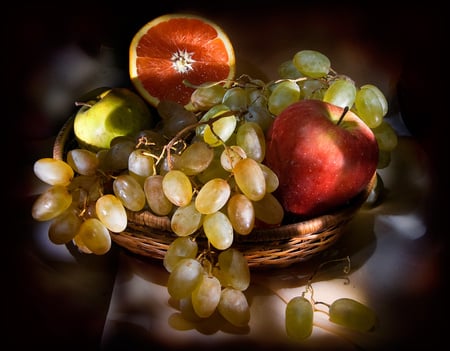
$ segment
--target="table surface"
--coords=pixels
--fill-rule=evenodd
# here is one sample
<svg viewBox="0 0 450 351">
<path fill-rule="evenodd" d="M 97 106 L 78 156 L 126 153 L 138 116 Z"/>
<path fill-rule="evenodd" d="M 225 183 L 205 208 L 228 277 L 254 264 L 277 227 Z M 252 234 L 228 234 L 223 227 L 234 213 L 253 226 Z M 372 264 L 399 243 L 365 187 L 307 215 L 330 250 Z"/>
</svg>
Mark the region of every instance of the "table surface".
<svg viewBox="0 0 450 351">
<path fill-rule="evenodd" d="M 242 71 L 272 77 L 276 74 L 276 65 L 302 47 L 315 47 L 326 51 L 340 70 L 360 82 L 377 84 L 386 94 L 390 102 L 391 119 L 402 136 L 388 168 L 380 170 L 387 190 L 382 203 L 375 207 L 363 207 L 349 224 L 346 234 L 326 253 L 338 257 L 350 257 L 351 272 L 344 276 L 342 261 L 327 265 L 312 283 L 315 299 L 329 303 L 340 297 L 354 298 L 372 307 L 379 317 L 376 329 L 369 333 L 352 332 L 329 323 L 325 313 L 316 312 L 312 336 L 299 345 L 293 344 L 285 336 L 284 311 L 287 300 L 304 292 L 306 280 L 324 257 L 320 257 L 285 268 L 252 272 L 252 283 L 245 293 L 251 306 L 251 319 L 247 329 L 232 328 L 219 317 L 196 323 L 183 320 L 177 305 L 170 299 L 165 286 L 168 275 L 160 262 L 133 255 L 116 246 L 105 256 L 81 255 L 70 248 L 51 244 L 47 235 L 48 223 L 36 223 L 29 218 L 33 198 L 45 187 L 32 176 L 32 163 L 39 157 L 49 156 L 57 127 L 69 113 L 74 96 L 90 87 L 119 84 L 125 77 L 119 61 L 113 61 L 118 49 L 109 35 L 119 37 L 118 47 L 123 48 L 128 42 L 126 35 L 137 29 L 137 20 L 144 22 L 145 14 L 114 13 L 115 17 L 99 16 L 100 8 L 91 12 L 75 11 L 77 15 L 56 17 L 34 8 L 24 14 L 34 36 L 30 43 L 39 57 L 34 68 L 24 64 L 28 56 L 18 55 L 18 67 L 27 67 L 24 94 L 29 103 L 18 105 L 25 118 L 21 130 L 26 149 L 21 158 L 19 181 L 13 191 L 25 194 L 12 204 L 13 213 L 6 212 L 6 219 L 15 218 L 15 236 L 7 234 L 9 249 L 4 264 L 6 281 L 13 281 L 13 287 L 4 286 L 8 293 L 8 321 L 5 335 L 12 346 L 43 346 L 53 349 L 135 350 L 158 346 L 162 349 L 223 348 L 256 346 L 260 349 L 284 348 L 303 349 L 372 349 L 410 345 L 431 347 L 438 344 L 447 331 L 444 272 L 445 234 L 437 225 L 436 215 L 445 212 L 434 201 L 443 197 L 437 192 L 433 177 L 441 176 L 435 169 L 433 154 L 441 127 L 424 136 L 437 115 L 432 112 L 426 115 L 429 124 L 419 124 L 412 137 L 402 121 L 396 87 L 402 73 L 401 56 L 416 44 L 412 40 L 433 26 L 410 27 L 413 32 L 403 38 L 404 28 L 396 25 L 396 15 L 383 11 L 385 28 L 373 27 L 377 12 L 365 15 L 361 10 L 347 11 L 311 7 L 302 9 L 302 22 L 292 12 L 276 18 L 269 12 L 251 16 L 242 12 L 229 11 L 220 14 L 207 8 L 206 13 L 223 26 L 233 39 Z M 99 17 L 108 22 L 99 32 L 108 36 L 88 36 L 100 28 Z M 412 103 L 412 110 L 422 113 L 426 107 Z M 105 43 L 99 50 L 93 49 L 98 41 Z M 412 18 L 421 18 L 421 12 L 412 12 Z M 84 22 L 83 28 L 75 26 L 81 17 Z M 48 49 L 45 57 L 39 49 Z M 421 41 L 421 45 L 432 45 L 427 41 Z M 417 126 L 409 120 L 410 128 Z M 404 55 L 414 60 L 417 56 Z"/>
</svg>

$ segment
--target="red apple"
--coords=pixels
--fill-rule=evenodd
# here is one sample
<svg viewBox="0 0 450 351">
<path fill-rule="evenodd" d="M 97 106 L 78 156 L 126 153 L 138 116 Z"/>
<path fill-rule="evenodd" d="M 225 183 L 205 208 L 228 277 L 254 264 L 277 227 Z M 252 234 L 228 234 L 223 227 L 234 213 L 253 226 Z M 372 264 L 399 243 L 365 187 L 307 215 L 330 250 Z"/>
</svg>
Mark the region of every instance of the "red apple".
<svg viewBox="0 0 450 351">
<path fill-rule="evenodd" d="M 311 217 L 325 213 L 342 205 L 362 191 L 368 184 L 373 176 L 377 166 L 379 152 L 377 142 L 372 131 L 356 114 L 350 111 L 344 112 L 343 108 L 318 100 L 302 100 L 289 106 L 278 115 L 266 134 L 267 142 L 265 163 L 278 175 L 280 183 L 275 194 L 284 207 L 285 211 L 304 217 Z M 343 120 L 339 119 L 344 113 Z"/>
</svg>

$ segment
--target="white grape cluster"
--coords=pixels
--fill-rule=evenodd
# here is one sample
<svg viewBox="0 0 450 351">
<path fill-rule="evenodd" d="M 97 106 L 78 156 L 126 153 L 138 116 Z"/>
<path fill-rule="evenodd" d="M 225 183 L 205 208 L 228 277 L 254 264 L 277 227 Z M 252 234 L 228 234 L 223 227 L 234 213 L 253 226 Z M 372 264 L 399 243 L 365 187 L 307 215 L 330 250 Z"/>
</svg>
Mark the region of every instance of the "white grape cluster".
<svg viewBox="0 0 450 351">
<path fill-rule="evenodd" d="M 265 134 L 274 119 L 289 105 L 301 99 L 318 99 L 353 109 L 375 133 L 381 150 L 387 154 L 395 147 L 397 141 L 395 131 L 383 119 L 387 112 L 387 103 L 382 93 L 374 85 L 365 85 L 357 88 L 351 79 L 332 70 L 328 58 L 319 52 L 304 50 L 279 66 L 280 80 L 267 83 L 244 75 L 233 81 L 206 83 L 195 88 L 189 103 L 185 106 L 169 101 L 161 101 L 157 107 L 160 123 L 153 129 L 140 131 L 137 135 L 118 137 L 111 142 L 110 148 L 96 152 L 80 148 L 69 150 L 65 161 L 44 157 L 35 162 L 34 171 L 37 177 L 49 185 L 48 189 L 37 198 L 32 208 L 32 217 L 39 221 L 50 221 L 49 238 L 55 244 L 74 243 L 83 253 L 104 254 L 111 248 L 111 233 L 121 233 L 128 225 L 127 211 L 149 211 L 158 216 L 169 216 L 172 231 L 178 236 L 170 245 L 163 264 L 169 273 L 168 288 L 169 294 L 180 301 L 180 305 L 202 318 L 208 317 L 217 309 L 231 324 L 245 326 L 249 319 L 249 309 L 244 293 L 250 281 L 248 265 L 244 255 L 232 247 L 235 235 L 250 235 L 255 228 L 281 225 L 284 215 L 284 210 L 274 194 L 278 186 L 278 177 L 264 162 L 266 148 Z M 206 239 L 207 245 L 200 248 L 196 239 L 199 235 Z"/>
</svg>

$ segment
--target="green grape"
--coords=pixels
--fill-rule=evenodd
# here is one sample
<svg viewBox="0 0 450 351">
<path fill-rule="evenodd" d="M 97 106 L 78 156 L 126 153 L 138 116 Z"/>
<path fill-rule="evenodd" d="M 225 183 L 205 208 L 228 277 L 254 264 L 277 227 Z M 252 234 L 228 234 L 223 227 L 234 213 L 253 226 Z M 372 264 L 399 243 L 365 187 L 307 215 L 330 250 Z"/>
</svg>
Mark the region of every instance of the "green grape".
<svg viewBox="0 0 450 351">
<path fill-rule="evenodd" d="M 31 212 L 34 219 L 38 221 L 47 221 L 52 219 L 62 214 L 66 210 L 68 209 L 72 202 L 72 196 L 66 187 L 59 185 L 55 185 L 48 188 L 42 193 L 37 197 L 32 206 Z"/>
<path fill-rule="evenodd" d="M 203 215 L 196 209 L 195 202 L 192 202 L 186 206 L 178 207 L 172 215 L 171 220 L 171 228 L 173 232 L 179 236 L 187 236 L 192 234 L 198 230 L 202 226 Z"/>
<path fill-rule="evenodd" d="M 147 150 L 142 149 L 135 149 L 130 153 L 128 161 L 128 173 L 132 176 L 143 186 L 145 179 L 149 176 L 153 175 L 155 172 L 155 161 L 153 157 L 149 155 Z"/>
<path fill-rule="evenodd" d="M 309 79 L 298 83 L 300 87 L 301 95 L 301 99 L 317 99 L 322 100 L 325 92 L 327 88 L 326 84 L 322 81 L 317 79 Z"/>
<path fill-rule="evenodd" d="M 208 167 L 212 160 L 214 156 L 214 152 L 212 148 L 206 143 L 202 141 L 196 141 L 189 145 L 186 148 L 181 155 L 177 164 L 177 168 L 189 176 L 191 175 L 195 175 L 203 171 Z"/>
<path fill-rule="evenodd" d="M 221 284 L 219 280 L 215 277 L 211 275 L 203 274 L 200 282 L 196 286 L 192 292 L 191 299 L 193 308 L 195 312 L 199 317 L 204 318 L 210 317 L 216 309 L 219 303 L 221 295 Z"/>
<path fill-rule="evenodd" d="M 163 176 L 162 186 L 164 194 L 174 205 L 179 206 L 186 206 L 192 201 L 193 191 L 191 182 L 187 175 L 182 172 L 178 170 L 171 170 Z"/>
<path fill-rule="evenodd" d="M 99 166 L 100 162 L 98 158 L 96 153 L 86 149 L 77 148 L 67 151 L 67 162 L 75 172 L 79 173 L 78 174 L 90 176 L 95 174 Z"/>
<path fill-rule="evenodd" d="M 124 206 L 121 200 L 112 194 L 105 194 L 98 199 L 95 204 L 95 212 L 99 220 L 112 232 L 119 233 L 125 230 L 128 222 L 127 218 L 127 214 Z"/>
<path fill-rule="evenodd" d="M 145 194 L 143 188 L 139 182 L 132 176 L 128 174 L 121 174 L 114 179 L 113 184 L 113 191 L 115 195 L 123 204 L 126 208 L 132 211 L 139 211 L 143 209 L 146 203 L 146 199 Z"/>
<path fill-rule="evenodd" d="M 193 240 L 188 236 L 182 236 L 173 240 L 168 247 L 163 259 L 163 265 L 168 272 L 171 272 L 179 261 L 184 258 L 190 258 L 194 259 L 197 255 L 198 251 L 198 246 L 197 242 Z"/>
<path fill-rule="evenodd" d="M 264 132 L 259 124 L 255 122 L 245 122 L 240 125 L 237 129 L 236 134 L 236 145 L 240 146 L 245 152 L 246 156 L 251 158 L 258 162 L 262 162 L 265 156 L 266 145 L 265 140 L 265 136 Z"/>
<path fill-rule="evenodd" d="M 250 122 L 254 122 L 258 123 L 264 132 L 266 132 L 274 120 L 274 116 L 269 112 L 267 105 L 261 105 L 253 104 L 249 106 L 248 111 L 244 115 L 245 121 Z"/>
<path fill-rule="evenodd" d="M 313 78 L 321 78 L 327 75 L 330 71 L 331 65 L 329 58 L 323 54 L 317 51 L 311 50 L 303 50 L 298 52 L 294 55 L 293 60 L 294 65 L 298 70 L 301 73 L 305 76 Z"/>
<path fill-rule="evenodd" d="M 291 299 L 288 303 L 286 307 L 285 316 L 285 322 L 286 332 L 289 337 L 295 340 L 303 340 L 307 338 L 311 335 L 313 327 L 313 319 L 314 311 L 311 302 L 302 296 L 298 296 Z"/>
<path fill-rule="evenodd" d="M 65 244 L 69 242 L 74 238 L 78 231 L 83 220 L 74 211 L 69 208 L 60 215 L 53 219 L 49 227 L 48 232 L 49 240 L 53 243 L 58 245 Z"/>
<path fill-rule="evenodd" d="M 379 150 L 386 151 L 393 151 L 396 147 L 398 142 L 398 138 L 396 133 L 393 128 L 387 121 L 383 120 L 380 125 L 372 129 L 375 136 L 378 144 Z"/>
<path fill-rule="evenodd" d="M 205 214 L 211 214 L 218 211 L 225 205 L 228 200 L 230 196 L 231 190 L 229 185 L 227 181 L 221 178 L 215 178 L 205 183 L 199 191 L 195 200 L 195 206 L 198 212 Z"/>
<path fill-rule="evenodd" d="M 158 174 L 150 176 L 145 179 L 143 187 L 147 202 L 152 212 L 158 215 L 163 216 L 167 215 L 173 210 L 173 205 L 164 193 L 162 184 L 163 180 L 163 176 Z"/>
<path fill-rule="evenodd" d="M 261 163 L 259 164 L 263 172 L 265 179 L 266 187 L 266 191 L 267 193 L 271 193 L 275 191 L 278 188 L 279 184 L 279 179 L 276 173 L 266 165 Z"/>
<path fill-rule="evenodd" d="M 167 286 L 168 292 L 171 297 L 175 299 L 181 299 L 190 296 L 192 292 L 202 279 L 203 275 L 203 268 L 201 264 L 196 259 L 192 258 L 183 258 L 175 265 L 169 275 Z"/>
<path fill-rule="evenodd" d="M 389 166 L 391 162 L 391 151 L 379 150 L 378 161 L 377 165 L 377 169 L 383 169 Z"/>
<path fill-rule="evenodd" d="M 222 286 L 227 287 L 231 287 L 237 290 L 245 291 L 249 287 L 250 283 L 250 272 L 248 262 L 243 253 L 238 250 L 234 248 L 230 248 L 221 252 L 218 257 L 219 275 Z"/>
<path fill-rule="evenodd" d="M 224 250 L 230 247 L 233 241 L 233 228 L 230 221 L 227 216 L 223 213 L 219 211 L 214 213 L 205 215 L 203 225 L 204 232 L 207 238 L 210 242 L 213 247 L 220 250 Z"/>
<path fill-rule="evenodd" d="M 39 179 L 47 184 L 52 185 L 56 185 L 65 186 L 69 185 L 72 180 L 74 176 L 74 172 L 71 166 L 67 163 L 61 160 L 56 159 L 52 158 L 39 158 L 34 164 L 33 169 L 34 173 Z"/>
<path fill-rule="evenodd" d="M 223 104 L 213 105 L 208 111 L 206 111 L 202 117 L 199 122 L 206 122 L 213 118 L 218 117 L 223 114 L 229 112 L 230 110 L 228 106 Z M 196 129 L 196 136 L 200 136 L 203 137 L 205 128 L 206 128 L 206 124 L 200 124 Z"/>
<path fill-rule="evenodd" d="M 236 145 L 232 145 L 230 146 L 225 148 L 222 152 L 220 156 L 220 163 L 224 170 L 231 172 L 235 166 L 238 161 L 242 159 L 247 157 L 246 153 L 242 147 Z"/>
<path fill-rule="evenodd" d="M 355 100 L 356 94 L 356 88 L 354 82 L 348 79 L 340 78 L 333 81 L 325 92 L 323 97 L 323 101 L 330 103 L 343 108 L 347 107 L 350 108 L 353 106 Z"/>
<path fill-rule="evenodd" d="M 99 219 L 95 218 L 89 218 L 82 222 L 77 235 L 84 244 L 88 249 L 90 251 L 95 254 L 100 255 L 104 254 L 110 250 L 111 246 L 111 237 L 109 232 L 107 228 Z"/>
<path fill-rule="evenodd" d="M 270 94 L 268 101 L 268 108 L 271 113 L 276 116 L 278 115 L 287 107 L 300 99 L 300 89 L 299 85 L 295 82 L 287 80 L 289 81 L 283 81 L 277 84 Z"/>
<path fill-rule="evenodd" d="M 209 82 L 203 84 L 203 86 L 197 88 L 191 95 L 190 104 L 192 106 L 187 106 L 189 110 L 191 108 L 194 110 L 201 111 L 205 111 L 216 105 L 220 104 L 224 98 L 224 96 L 226 93 L 226 89 L 222 85 L 218 84 L 214 84 Z"/>
<path fill-rule="evenodd" d="M 239 327 L 243 327 L 247 326 L 250 320 L 250 309 L 245 294 L 240 290 L 235 289 L 230 287 L 225 287 L 227 288 L 222 289 L 220 300 L 217 309 L 222 316 L 230 323 L 235 326 Z"/>
<path fill-rule="evenodd" d="M 255 217 L 265 223 L 273 225 L 281 223 L 283 219 L 284 215 L 284 210 L 281 204 L 275 196 L 271 193 L 266 193 L 262 199 L 257 201 L 253 201 L 253 205 L 255 213 Z"/>
<path fill-rule="evenodd" d="M 261 200 L 264 196 L 266 192 L 266 181 L 262 170 L 259 163 L 251 158 L 246 158 L 237 162 L 237 163 L 233 170 L 234 177 L 237 185 L 244 195 L 246 195 L 250 200 L 255 201 Z"/>
<path fill-rule="evenodd" d="M 232 225 L 234 230 L 239 234 L 244 235 L 250 234 L 254 227 L 255 221 L 255 213 L 252 202 L 244 195 L 239 193 L 237 193 L 231 196 L 227 204 L 227 214 Z"/>
<path fill-rule="evenodd" d="M 383 120 L 383 118 L 387 113 L 387 103 L 386 99 L 379 89 L 372 85 L 368 84 L 363 86 L 357 91 L 355 101 L 355 106 L 357 115 L 371 128 L 375 128 L 379 126 Z"/>
<path fill-rule="evenodd" d="M 295 79 L 303 77 L 303 76 L 299 71 L 295 65 L 294 66 L 293 60 L 289 60 L 282 62 L 278 67 L 278 75 L 283 79 Z"/>
<path fill-rule="evenodd" d="M 230 110 L 235 111 L 243 111 L 247 109 L 248 101 L 247 93 L 244 88 L 240 87 L 233 87 L 228 89 L 227 89 L 223 97 L 222 103 L 230 108 Z"/>
<path fill-rule="evenodd" d="M 332 303 L 329 308 L 329 320 L 334 323 L 344 326 L 348 328 L 364 332 L 369 331 L 374 328 L 376 321 L 376 315 L 372 309 L 365 305 L 355 300 L 348 298 L 340 298 Z"/>
<path fill-rule="evenodd" d="M 203 136 L 205 142 L 211 146 L 215 147 L 227 142 L 233 133 L 236 127 L 237 121 L 236 117 L 233 115 L 229 116 L 225 116 L 217 119 L 211 125 L 207 125 L 204 129 Z"/>
</svg>

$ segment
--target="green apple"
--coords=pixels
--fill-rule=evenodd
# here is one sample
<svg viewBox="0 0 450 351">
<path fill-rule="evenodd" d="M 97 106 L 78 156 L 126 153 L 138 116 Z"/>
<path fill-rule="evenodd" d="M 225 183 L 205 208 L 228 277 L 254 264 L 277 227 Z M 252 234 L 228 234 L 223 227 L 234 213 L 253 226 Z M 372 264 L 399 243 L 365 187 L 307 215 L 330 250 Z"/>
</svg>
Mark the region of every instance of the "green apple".
<svg viewBox="0 0 450 351">
<path fill-rule="evenodd" d="M 153 124 L 153 117 L 149 108 L 145 101 L 138 95 L 127 88 L 112 88 L 102 92 L 93 99 L 81 104 L 81 105 L 74 118 L 74 134 L 80 146 L 89 150 L 96 151 L 109 148 L 111 140 L 119 136 L 126 136 L 135 134 L 142 130 L 151 128 Z"/>
</svg>

